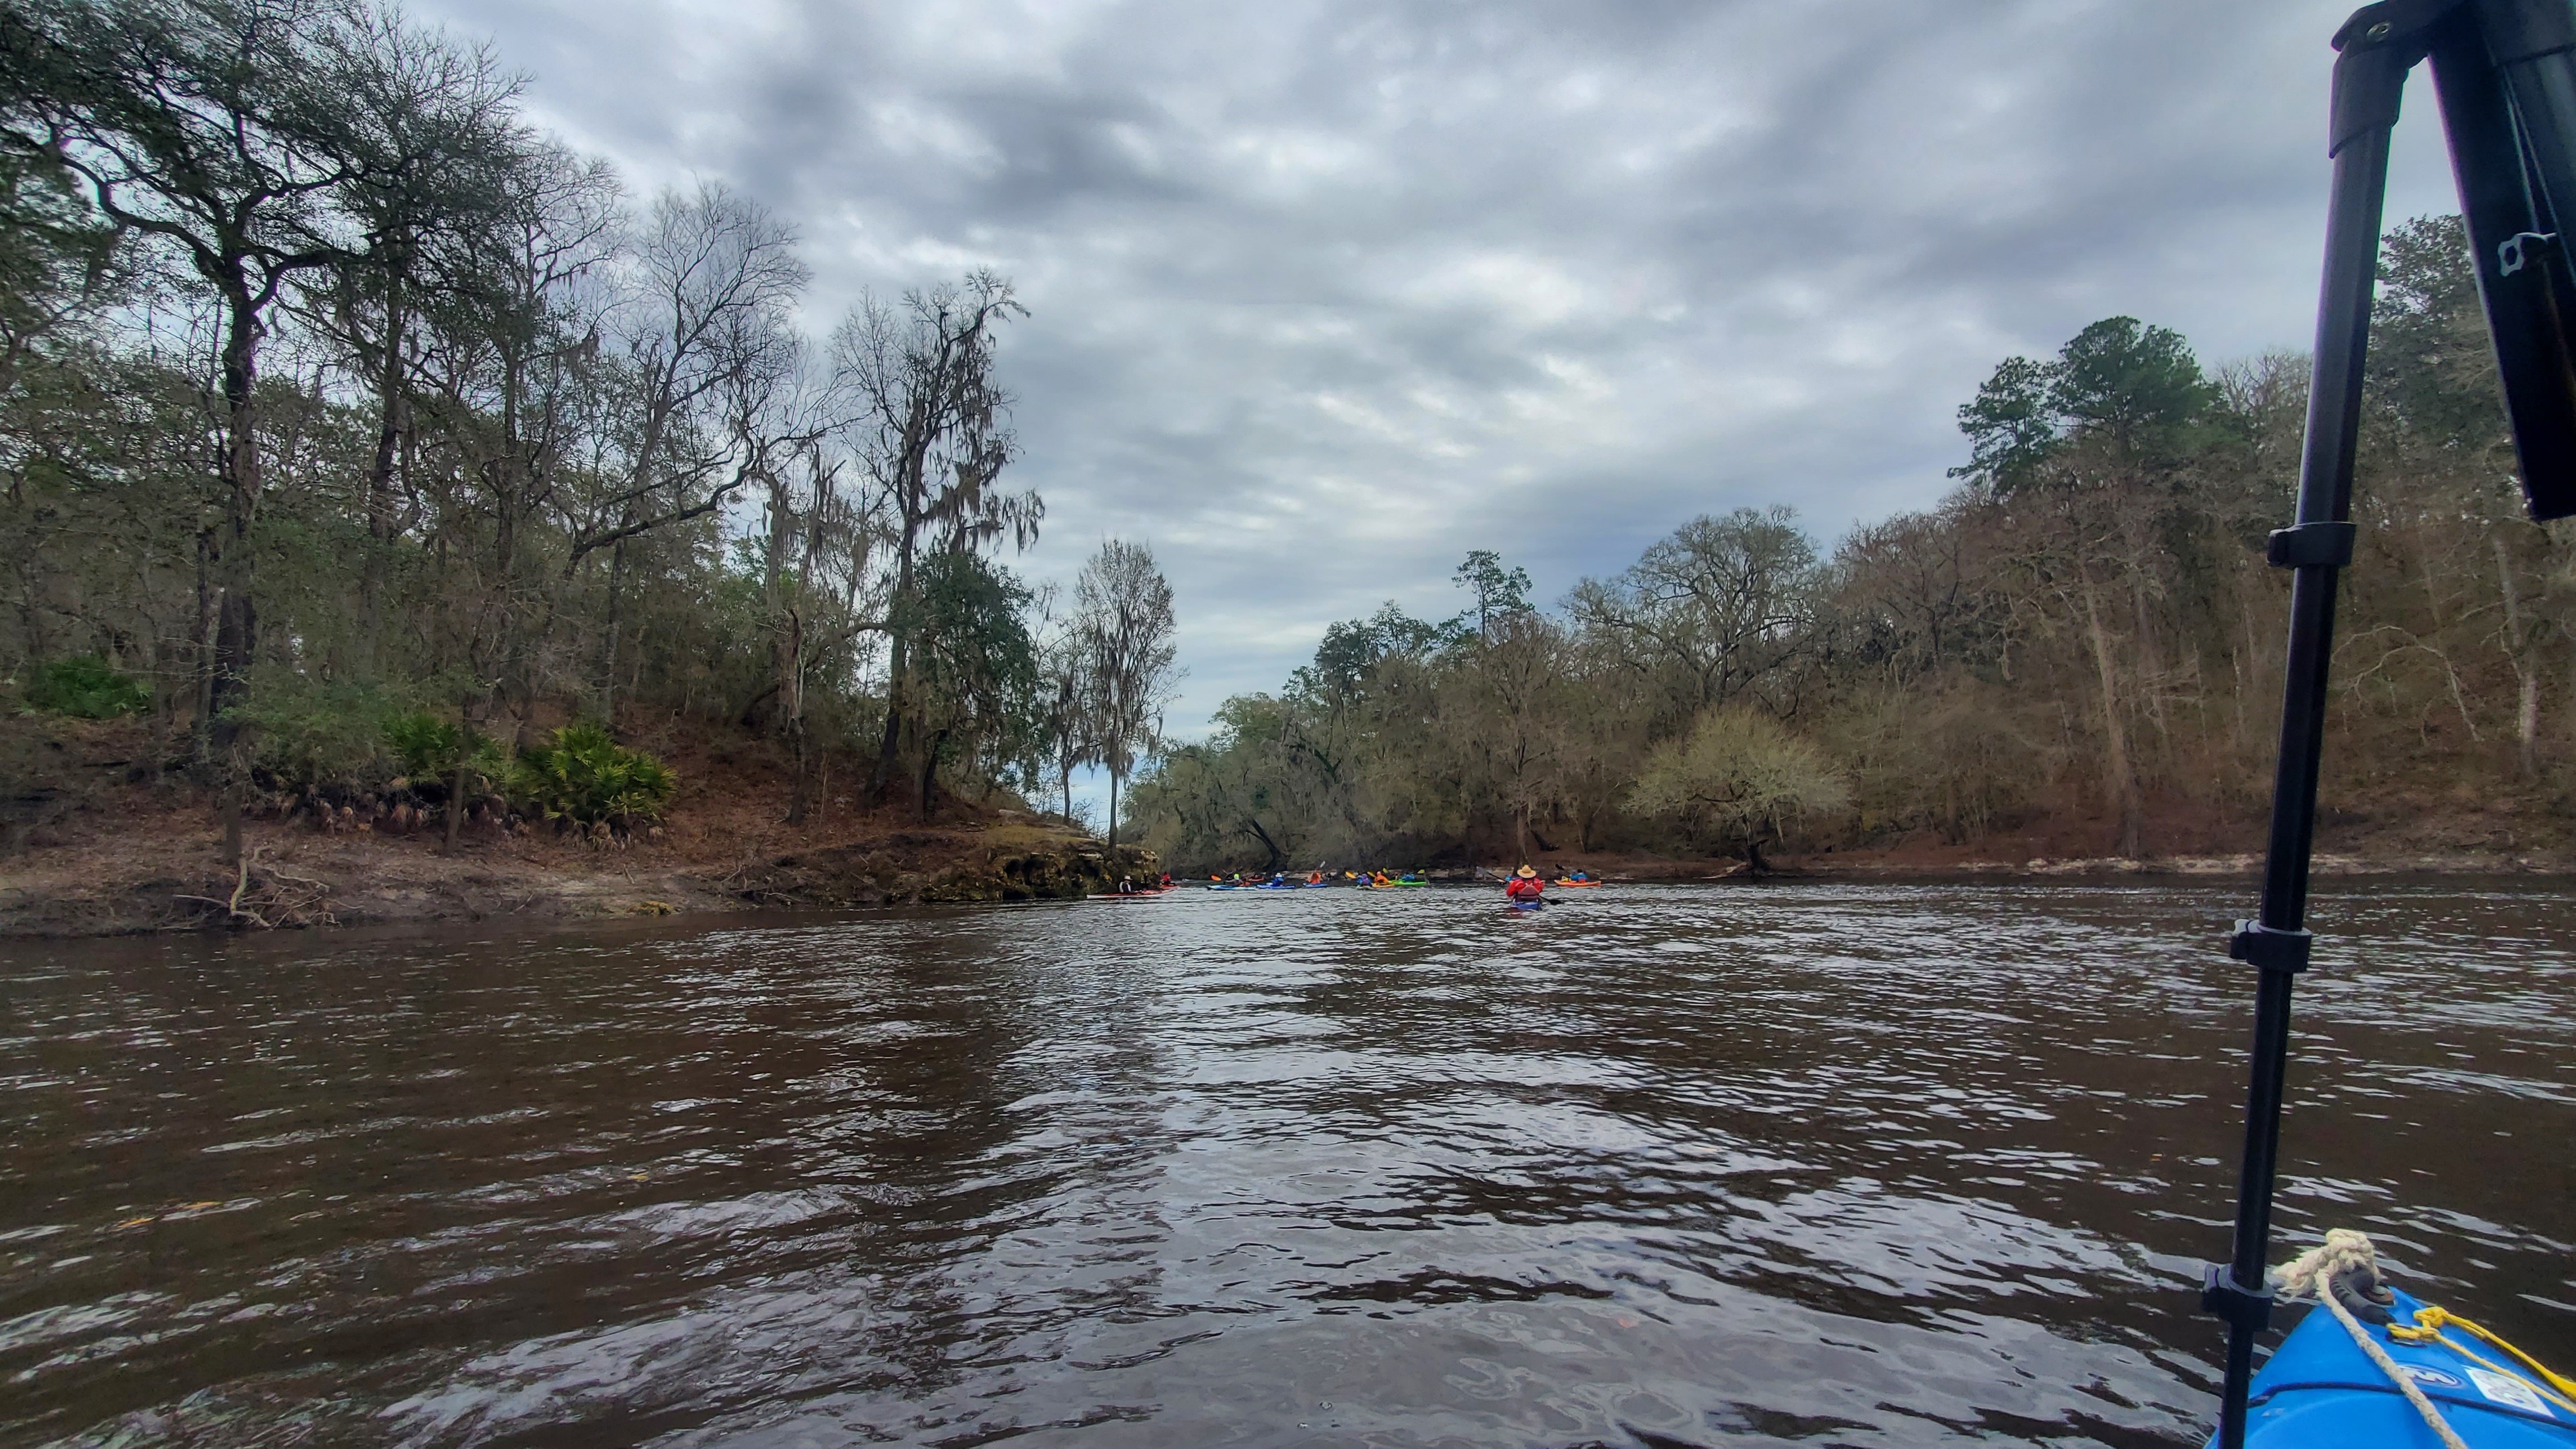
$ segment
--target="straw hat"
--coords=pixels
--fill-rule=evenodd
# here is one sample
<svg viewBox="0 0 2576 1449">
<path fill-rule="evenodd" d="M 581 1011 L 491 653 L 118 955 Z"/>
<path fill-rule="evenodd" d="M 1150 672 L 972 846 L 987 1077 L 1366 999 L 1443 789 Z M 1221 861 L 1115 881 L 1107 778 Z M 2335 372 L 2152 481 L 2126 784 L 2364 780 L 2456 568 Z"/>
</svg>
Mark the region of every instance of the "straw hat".
<svg viewBox="0 0 2576 1449">
<path fill-rule="evenodd" d="M 1533 867 L 1527 864 L 1523 864 L 1518 868 L 1517 875 L 1523 879 L 1535 878 L 1537 874 Z"/>
</svg>

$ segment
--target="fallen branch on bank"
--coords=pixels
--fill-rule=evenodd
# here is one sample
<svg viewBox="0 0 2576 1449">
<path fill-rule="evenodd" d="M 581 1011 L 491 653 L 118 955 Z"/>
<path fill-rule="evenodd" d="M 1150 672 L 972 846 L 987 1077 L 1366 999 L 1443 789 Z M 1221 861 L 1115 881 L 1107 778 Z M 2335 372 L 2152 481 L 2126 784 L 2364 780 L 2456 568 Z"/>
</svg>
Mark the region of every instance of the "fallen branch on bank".
<svg viewBox="0 0 2576 1449">
<path fill-rule="evenodd" d="M 224 913 L 224 923 L 237 929 L 247 927 L 262 929 L 301 928 L 339 924 L 328 905 L 331 888 L 327 882 L 260 864 L 260 850 L 246 851 L 236 863 L 236 878 L 228 898 L 188 894 L 175 895 L 176 901 L 213 907 Z"/>
</svg>

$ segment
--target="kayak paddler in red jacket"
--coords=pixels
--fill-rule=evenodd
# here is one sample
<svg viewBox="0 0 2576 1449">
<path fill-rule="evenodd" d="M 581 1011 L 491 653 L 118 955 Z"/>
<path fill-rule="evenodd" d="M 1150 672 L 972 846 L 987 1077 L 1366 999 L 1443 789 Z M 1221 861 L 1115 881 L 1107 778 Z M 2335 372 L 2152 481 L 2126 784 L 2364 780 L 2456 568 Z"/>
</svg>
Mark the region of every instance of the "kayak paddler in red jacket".
<svg viewBox="0 0 2576 1449">
<path fill-rule="evenodd" d="M 1505 886 L 1507 898 L 1514 904 L 1535 904 L 1540 903 L 1544 887 L 1535 870 L 1529 864 L 1523 864 Z"/>
</svg>

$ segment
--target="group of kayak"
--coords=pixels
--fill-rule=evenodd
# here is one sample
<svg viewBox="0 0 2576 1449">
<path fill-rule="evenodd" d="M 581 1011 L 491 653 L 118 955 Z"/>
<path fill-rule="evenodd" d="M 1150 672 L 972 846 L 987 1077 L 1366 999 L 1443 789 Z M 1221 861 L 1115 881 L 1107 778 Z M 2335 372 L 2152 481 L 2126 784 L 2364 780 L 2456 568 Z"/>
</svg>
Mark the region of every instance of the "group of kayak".
<svg viewBox="0 0 2576 1449">
<path fill-rule="evenodd" d="M 1301 877 L 1275 872 L 1266 877 L 1249 876 L 1239 871 L 1230 876 L 1210 875 L 1206 884 L 1208 890 L 1256 889 L 1279 890 L 1348 887 L 1371 889 L 1389 889 L 1426 886 L 1428 878 L 1418 872 L 1391 874 L 1383 870 L 1328 872 L 1319 868 Z"/>
<path fill-rule="evenodd" d="M 1287 890 L 1334 888 L 1393 889 L 1421 887 L 1432 883 L 1420 871 L 1392 874 L 1384 870 L 1328 872 L 1320 867 L 1301 876 L 1278 872 L 1265 877 L 1237 872 L 1230 876 L 1211 874 L 1204 887 L 1213 890 Z M 1515 876 L 1505 878 L 1507 896 L 1516 902 L 1524 898 L 1536 899 L 1546 884 L 1572 888 L 1596 887 L 1604 883 L 1579 870 L 1550 881 L 1542 881 L 1533 868 L 1523 865 Z"/>
<path fill-rule="evenodd" d="M 1098 899 L 1134 899 L 1161 895 L 1190 885 L 1216 891 L 1259 890 L 1276 891 L 1331 888 L 1390 889 L 1419 888 L 1431 883 L 1423 872 L 1390 873 L 1382 869 L 1329 871 L 1319 867 L 1301 876 L 1276 871 L 1265 877 L 1236 872 L 1231 875 L 1211 874 L 1204 883 L 1177 881 L 1167 873 L 1148 885 L 1127 878 L 1120 882 L 1115 893 L 1094 897 Z M 1507 907 L 1532 911 L 1542 906 L 1545 886 L 1574 889 L 1599 887 L 1605 882 L 1577 869 L 1547 881 L 1534 868 L 1525 864 L 1503 880 Z"/>
</svg>

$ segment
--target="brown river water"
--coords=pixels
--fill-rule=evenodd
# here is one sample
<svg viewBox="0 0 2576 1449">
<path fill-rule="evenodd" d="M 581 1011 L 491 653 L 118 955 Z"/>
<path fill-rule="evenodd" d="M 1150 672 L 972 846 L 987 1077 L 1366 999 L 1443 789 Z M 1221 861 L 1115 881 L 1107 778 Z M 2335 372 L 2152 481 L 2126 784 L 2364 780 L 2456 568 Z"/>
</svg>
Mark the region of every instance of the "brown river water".
<svg viewBox="0 0 2576 1449">
<path fill-rule="evenodd" d="M 2197 1261 L 2224 1254 L 2252 981 L 2217 945 L 2246 885 L 1618 887 L 1516 919 L 1480 890 L 1259 893 L 702 924 L 12 944 L 0 969 L 0 1443 L 108 1445 L 969 1445 L 1012 1437 L 1088 1445 L 2198 1444 L 2211 1411 L 2219 1329 L 2196 1312 Z M 2328 1225 L 2369 1231 L 2406 1286 L 2486 1322 L 2560 1367 L 2576 1366 L 2576 926 L 2565 889 L 2451 882 L 2335 885 L 2319 895 L 2320 967 L 2301 982 L 2277 1262 Z"/>
</svg>

